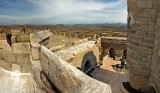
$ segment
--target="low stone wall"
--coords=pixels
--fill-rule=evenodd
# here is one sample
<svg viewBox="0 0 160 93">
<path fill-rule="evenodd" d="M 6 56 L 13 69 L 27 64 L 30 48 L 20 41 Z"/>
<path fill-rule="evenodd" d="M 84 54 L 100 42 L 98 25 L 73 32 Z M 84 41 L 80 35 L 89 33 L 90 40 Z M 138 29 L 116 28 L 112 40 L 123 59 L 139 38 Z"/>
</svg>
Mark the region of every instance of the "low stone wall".
<svg viewBox="0 0 160 93">
<path fill-rule="evenodd" d="M 101 37 L 101 46 L 104 51 L 102 52 L 107 52 L 105 53 L 109 54 L 109 50 L 112 48 L 115 49 L 116 56 L 122 56 L 123 55 L 123 51 L 127 49 L 127 38 L 123 37 Z"/>
<path fill-rule="evenodd" d="M 97 42 L 93 41 L 87 41 L 89 42 L 85 42 L 78 45 L 72 46 L 63 50 L 62 50 L 55 52 L 56 55 L 69 63 L 76 67 L 82 68 L 82 71 L 84 67 L 86 62 L 89 61 L 90 61 L 90 62 L 94 68 L 96 67 L 98 62 L 99 62 L 99 45 L 95 44 Z"/>
<path fill-rule="evenodd" d="M 51 81 L 55 86 L 56 87 L 63 93 L 112 93 L 110 86 L 106 84 L 89 77 L 79 70 L 73 66 L 69 64 L 60 58 L 58 57 L 51 51 L 45 47 L 41 45 L 40 60 L 41 63 L 42 69 L 47 76 L 47 77 L 51 79 Z"/>
<path fill-rule="evenodd" d="M 6 34 L 0 34 L 0 40 L 6 40 Z"/>
<path fill-rule="evenodd" d="M 11 71 L 22 72 L 29 72 L 30 68 L 29 66 L 30 58 L 29 59 L 30 51 L 30 44 L 28 43 L 15 43 L 14 42 L 13 47 L 10 47 L 7 42 L 6 40 L 1 40 L 0 43 L 1 47 L 0 45 L 0 67 L 2 67 L 7 70 Z"/>
<path fill-rule="evenodd" d="M 72 44 L 73 45 L 77 45 L 81 43 L 89 41 L 89 38 L 85 38 L 77 41 L 73 41 Z"/>
<path fill-rule="evenodd" d="M 50 35 L 51 37 L 52 33 L 48 30 L 42 30 L 44 31 L 34 32 L 36 33 L 31 33 L 30 36 L 31 50 L 31 56 L 33 60 L 39 60 L 39 49 L 40 51 L 39 47 L 40 49 L 40 43 L 41 45 L 44 41 L 45 43 L 46 44 L 45 40 L 46 41 L 48 41 Z"/>
</svg>

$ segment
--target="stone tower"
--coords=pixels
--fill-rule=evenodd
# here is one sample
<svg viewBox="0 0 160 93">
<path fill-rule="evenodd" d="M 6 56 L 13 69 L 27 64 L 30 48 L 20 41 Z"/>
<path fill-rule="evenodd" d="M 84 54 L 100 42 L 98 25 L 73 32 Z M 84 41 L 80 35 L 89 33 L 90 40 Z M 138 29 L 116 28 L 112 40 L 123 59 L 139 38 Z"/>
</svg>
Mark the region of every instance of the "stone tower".
<svg viewBox="0 0 160 93">
<path fill-rule="evenodd" d="M 159 28 L 160 24 L 160 0 L 128 0 L 128 28 L 127 53 L 127 60 L 128 64 L 127 65 L 130 73 L 129 75 L 130 79 L 130 83 L 132 87 L 138 90 L 144 91 L 148 91 L 148 89 L 150 89 L 149 91 L 157 91 L 157 93 L 160 93 L 160 32 Z"/>
</svg>

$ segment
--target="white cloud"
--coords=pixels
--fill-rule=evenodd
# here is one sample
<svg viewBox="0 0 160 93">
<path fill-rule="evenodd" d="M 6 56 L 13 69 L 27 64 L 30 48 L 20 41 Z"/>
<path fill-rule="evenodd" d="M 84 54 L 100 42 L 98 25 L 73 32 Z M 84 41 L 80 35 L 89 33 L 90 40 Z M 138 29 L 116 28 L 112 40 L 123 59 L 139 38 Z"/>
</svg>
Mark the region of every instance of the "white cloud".
<svg viewBox="0 0 160 93">
<path fill-rule="evenodd" d="M 38 10 L 39 17 L 47 18 L 48 17 L 56 16 L 75 13 L 91 11 L 96 10 L 96 11 L 98 10 L 109 9 L 115 7 L 119 5 L 125 1 L 127 0 L 117 0 L 117 2 L 108 3 L 104 3 L 92 0 L 26 0 L 29 2 L 38 6 L 39 9 Z"/>
<path fill-rule="evenodd" d="M 36 22 L 53 23 L 75 23 L 108 23 L 121 22 L 125 23 L 127 18 L 127 1 L 125 0 L 118 0 L 114 2 L 101 2 L 97 0 L 25 0 L 28 2 L 32 5 L 35 6 L 35 12 L 26 12 L 20 13 L 23 15 L 15 16 L 3 16 L 6 18 L 14 20 L 16 22 L 17 19 L 18 21 L 18 23 L 32 23 Z"/>
</svg>

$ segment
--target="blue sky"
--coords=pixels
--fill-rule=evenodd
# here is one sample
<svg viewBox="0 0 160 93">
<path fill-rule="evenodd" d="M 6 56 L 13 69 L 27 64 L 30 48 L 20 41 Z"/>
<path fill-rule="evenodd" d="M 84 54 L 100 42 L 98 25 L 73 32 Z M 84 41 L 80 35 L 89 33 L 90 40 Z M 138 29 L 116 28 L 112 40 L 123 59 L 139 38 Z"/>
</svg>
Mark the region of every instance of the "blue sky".
<svg viewBox="0 0 160 93">
<path fill-rule="evenodd" d="M 127 0 L 1 0 L 0 3 L 0 23 L 1 25 L 10 24 L 83 24 L 102 23 L 126 23 L 127 15 Z"/>
</svg>

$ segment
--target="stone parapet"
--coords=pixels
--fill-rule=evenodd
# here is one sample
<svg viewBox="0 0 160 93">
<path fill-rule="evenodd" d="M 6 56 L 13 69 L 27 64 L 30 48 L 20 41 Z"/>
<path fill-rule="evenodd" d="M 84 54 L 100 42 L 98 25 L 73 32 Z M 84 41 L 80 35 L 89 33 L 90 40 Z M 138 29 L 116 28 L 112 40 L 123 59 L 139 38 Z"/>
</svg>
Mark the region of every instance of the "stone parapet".
<svg viewBox="0 0 160 93">
<path fill-rule="evenodd" d="M 41 54 L 40 60 L 42 68 L 42 69 L 47 76 L 49 78 L 50 78 L 52 83 L 54 83 L 55 87 L 60 91 L 63 93 L 85 93 L 112 93 L 111 87 L 110 86 L 106 84 L 89 77 L 79 70 L 73 66 L 63 60 L 55 55 L 55 54 L 43 46 L 41 46 L 41 50 L 40 54 Z"/>
</svg>

